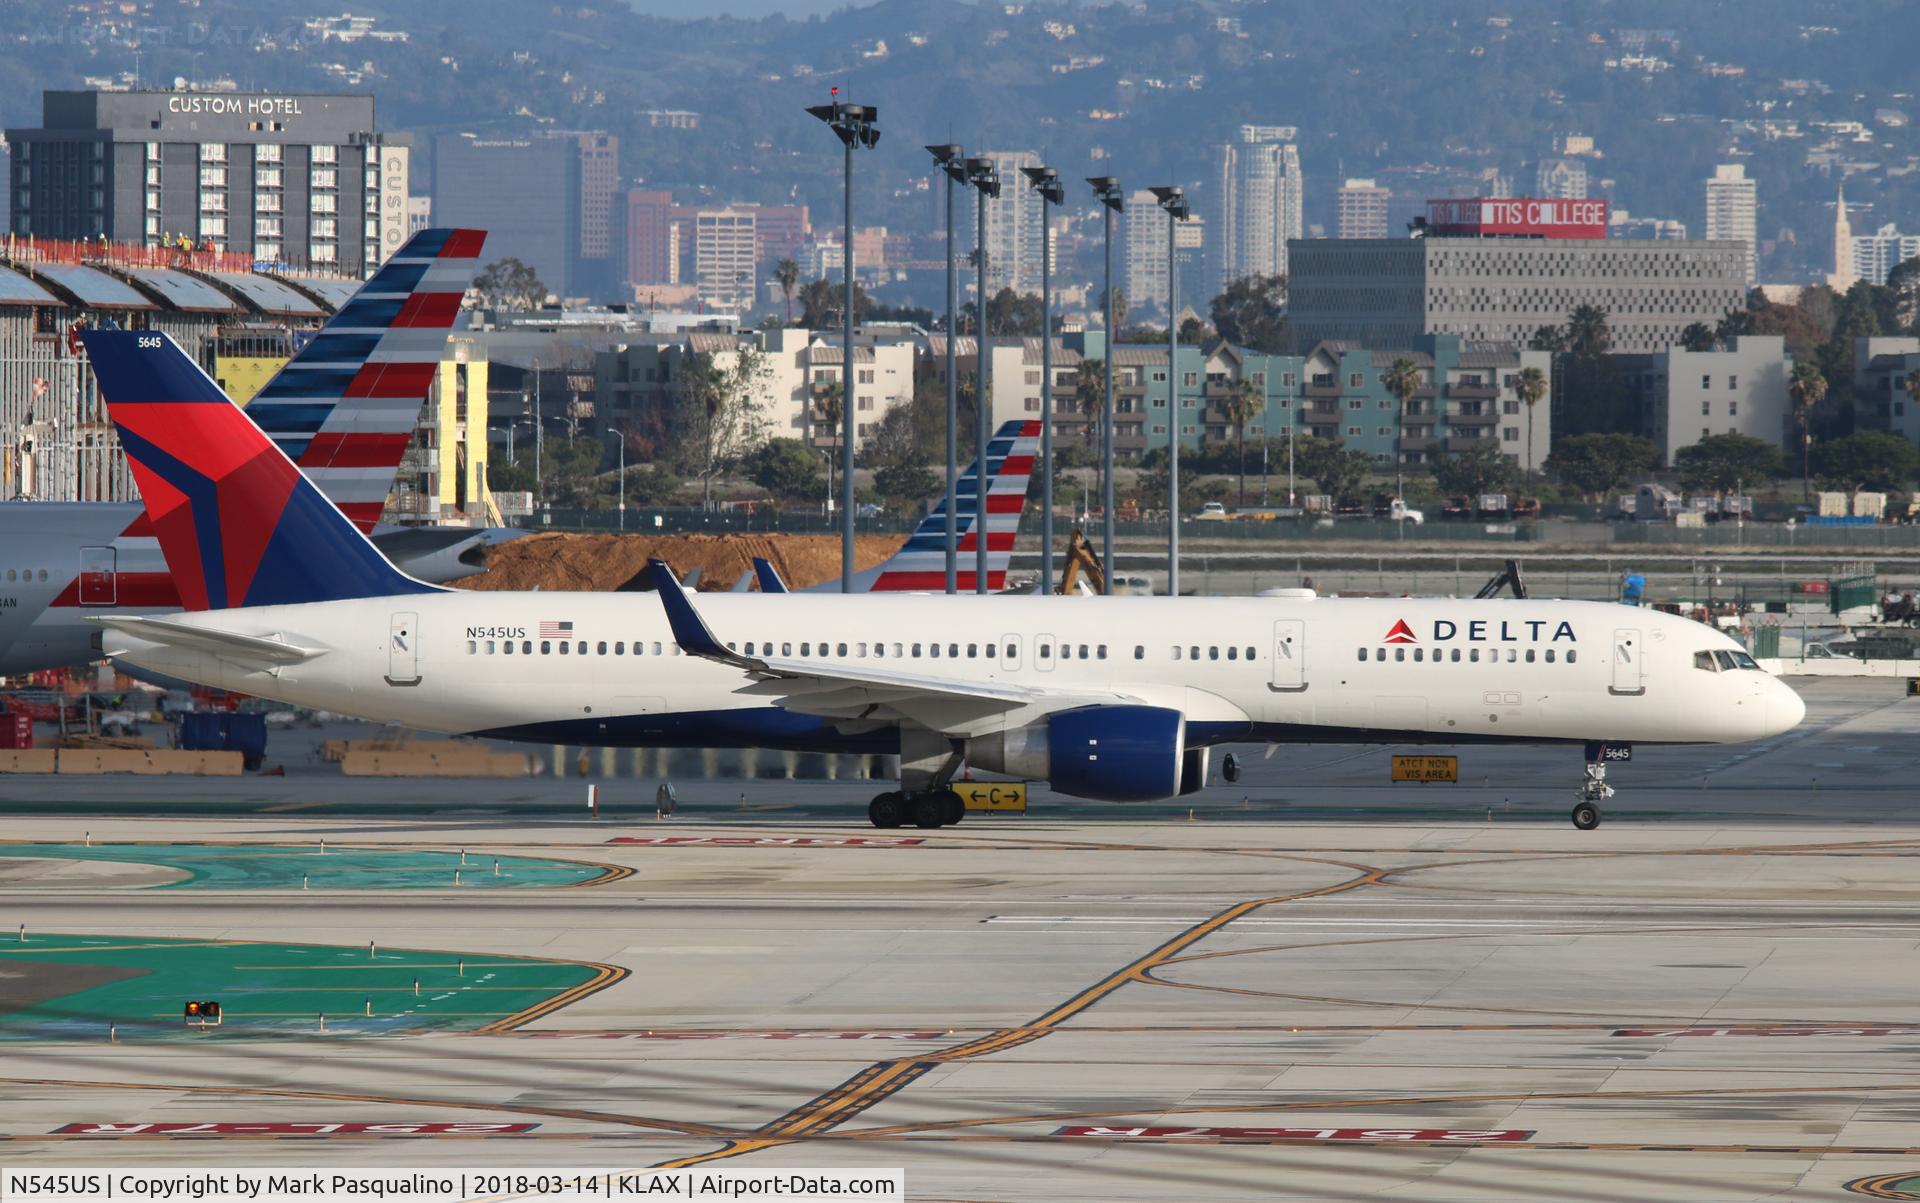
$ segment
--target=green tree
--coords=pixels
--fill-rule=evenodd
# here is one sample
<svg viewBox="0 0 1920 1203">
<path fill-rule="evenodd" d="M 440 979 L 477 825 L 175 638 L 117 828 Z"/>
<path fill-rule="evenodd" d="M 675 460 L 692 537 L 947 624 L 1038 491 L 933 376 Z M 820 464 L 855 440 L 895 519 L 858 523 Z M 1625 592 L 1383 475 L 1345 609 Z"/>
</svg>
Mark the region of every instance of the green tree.
<svg viewBox="0 0 1920 1203">
<path fill-rule="evenodd" d="M 874 477 L 876 492 L 896 508 L 904 508 L 919 503 L 941 489 L 942 483 L 929 468 L 919 462 L 909 462 L 888 464 L 878 469 Z"/>
<path fill-rule="evenodd" d="M 1563 325 L 1543 325 L 1536 328 L 1529 340 L 1528 347 L 1532 350 L 1557 354 L 1566 352 L 1568 348 L 1567 330 Z"/>
<path fill-rule="evenodd" d="M 1219 336 L 1232 344 L 1272 354 L 1285 352 L 1290 342 L 1286 315 L 1287 279 L 1284 274 L 1266 275 L 1254 274 L 1237 279 L 1209 303 L 1209 317 Z"/>
<path fill-rule="evenodd" d="M 1113 324 L 1115 332 L 1125 330 L 1128 311 L 1128 299 L 1124 288 L 1115 288 L 1113 299 L 1114 320 Z M 1106 302 L 1106 293 L 1103 289 L 1096 298 L 1095 312 L 1104 315 Z M 1109 341 L 1120 341 L 1116 336 Z"/>
<path fill-rule="evenodd" d="M 1234 384 L 1232 390 L 1221 404 L 1229 423 L 1233 426 L 1238 446 L 1238 503 L 1244 507 L 1246 501 L 1246 436 L 1248 424 L 1265 410 L 1264 388 L 1243 374 Z"/>
<path fill-rule="evenodd" d="M 1920 464 L 1920 449 L 1901 436 L 1881 431 L 1862 431 L 1823 443 L 1813 465 L 1816 477 L 1824 484 L 1845 490 L 1905 491 L 1910 489 Z"/>
<path fill-rule="evenodd" d="M 670 432 L 673 458 L 682 472 L 701 481 L 703 505 L 710 505 L 713 481 L 733 470 L 763 440 L 768 423 L 760 398 L 773 373 L 763 353 L 750 346 L 740 346 L 723 366 L 710 354 L 693 355 L 682 370 Z"/>
<path fill-rule="evenodd" d="M 1104 380 L 1105 364 L 1102 358 L 1084 358 L 1077 371 L 1073 402 L 1085 421 L 1086 444 L 1090 449 L 1095 446 L 1100 424 L 1104 418 Z"/>
<path fill-rule="evenodd" d="M 1611 336 L 1607 311 L 1589 304 L 1581 304 L 1570 313 L 1567 328 L 1567 350 L 1579 359 L 1594 360 L 1607 353 L 1611 346 Z"/>
<path fill-rule="evenodd" d="M 1802 449 L 1803 499 L 1810 498 L 1810 450 L 1812 439 L 1812 412 L 1828 394 L 1827 378 L 1813 362 L 1803 360 L 1795 363 L 1789 379 L 1788 390 L 1793 401 L 1798 434 Z"/>
<path fill-rule="evenodd" d="M 1784 472 L 1784 459 L 1779 448 L 1768 441 L 1740 434 L 1705 435 L 1699 442 L 1676 452 L 1674 460 L 1683 487 L 1690 492 L 1730 493 L 1779 476 Z"/>
<path fill-rule="evenodd" d="M 813 387 L 808 434 L 816 447 L 822 438 L 816 431 L 825 430 L 828 438 L 842 435 L 842 423 L 845 412 L 843 383 L 836 379 L 816 383 Z M 829 494 L 838 496 L 833 489 L 834 473 L 841 459 L 841 451 L 832 447 L 828 460 Z"/>
<path fill-rule="evenodd" d="M 1561 440 L 1548 456 L 1544 467 L 1557 479 L 1577 490 L 1583 497 L 1590 499 L 1610 493 L 1652 470 L 1659 458 L 1659 450 L 1653 442 L 1640 436 L 1620 433 L 1588 433 Z"/>
<path fill-rule="evenodd" d="M 489 265 L 473 278 L 473 287 L 480 293 L 489 309 L 531 310 L 545 303 L 549 292 L 534 269 L 516 257 L 506 257 Z"/>
<path fill-rule="evenodd" d="M 1525 406 L 1528 419 L 1526 469 L 1528 477 L 1532 476 L 1533 422 L 1534 412 L 1539 402 L 1548 394 L 1549 384 L 1547 377 L 1538 367 L 1524 367 L 1515 377 L 1516 393 Z"/>
<path fill-rule="evenodd" d="M 820 496 L 823 477 L 821 457 L 795 438 L 774 438 L 760 446 L 746 458 L 745 467 L 749 478 L 775 496 L 797 500 L 813 499 Z"/>
<path fill-rule="evenodd" d="M 1702 322 L 1690 323 L 1680 334 L 1680 345 L 1689 352 L 1704 352 L 1712 350 L 1715 344 L 1716 338 L 1714 329 Z"/>
<path fill-rule="evenodd" d="M 1402 450 L 1405 434 L 1405 417 L 1409 401 L 1422 386 L 1423 382 L 1419 367 L 1412 359 L 1402 356 L 1395 359 L 1384 376 L 1383 385 L 1397 398 L 1396 417 L 1396 436 L 1394 452 L 1396 495 L 1403 495 L 1402 466 L 1404 456 Z"/>
<path fill-rule="evenodd" d="M 1889 270 L 1885 288 L 1890 295 L 1893 329 L 1898 333 L 1909 335 L 1920 334 L 1920 257 L 1913 257 L 1902 262 Z"/>
<path fill-rule="evenodd" d="M 1445 456 L 1431 467 L 1436 486 L 1444 496 L 1461 496 L 1475 498 L 1484 493 L 1498 491 L 1512 480 L 1513 462 L 1500 448 L 1496 438 L 1481 438 L 1472 449 Z"/>
<path fill-rule="evenodd" d="M 802 286 L 799 295 L 802 306 L 801 324 L 809 329 L 826 329 L 837 328 L 843 324 L 843 310 L 844 287 L 824 279 L 816 279 Z M 856 323 L 868 320 L 871 302 L 864 288 L 856 280 L 854 284 L 855 309 L 854 314 Z"/>
<path fill-rule="evenodd" d="M 988 328 L 990 336 L 1038 337 L 1043 331 L 1045 322 L 1040 295 L 1017 292 L 1010 287 L 1004 287 L 988 299 Z M 973 327 L 977 317 L 977 302 L 969 301 L 962 306 L 963 328 Z"/>
<path fill-rule="evenodd" d="M 782 258 L 775 265 L 773 275 L 774 279 L 782 294 L 785 307 L 785 324 L 791 327 L 793 320 L 793 300 L 799 282 L 800 270 L 796 261 L 790 258 Z"/>
<path fill-rule="evenodd" d="M 1295 447 L 1295 462 L 1298 473 L 1315 481 L 1320 491 L 1338 501 L 1353 500 L 1359 496 L 1362 484 L 1373 469 L 1372 459 L 1363 452 L 1348 450 L 1335 441 L 1310 436 L 1297 439 Z"/>
</svg>

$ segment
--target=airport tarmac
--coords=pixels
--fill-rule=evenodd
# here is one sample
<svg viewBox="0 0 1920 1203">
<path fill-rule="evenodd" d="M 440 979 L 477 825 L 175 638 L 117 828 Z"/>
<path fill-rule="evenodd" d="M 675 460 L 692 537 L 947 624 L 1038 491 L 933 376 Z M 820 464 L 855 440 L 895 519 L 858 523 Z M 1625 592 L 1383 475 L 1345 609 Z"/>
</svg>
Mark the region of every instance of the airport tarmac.
<svg viewBox="0 0 1920 1203">
<path fill-rule="evenodd" d="M 125 861 L 80 859 L 100 874 L 0 875 L 0 992 L 28 1020 L 78 974 L 122 973 L 56 1038 L 0 1038 L 0 1161 L 28 1165 L 903 1166 L 913 1200 L 1790 1199 L 1920 1196 L 1920 818 L 1919 704 L 1898 682 L 1803 681 L 1810 720 L 1788 736 L 1741 748 L 1641 749 L 1597 832 L 1569 826 L 1577 749 L 1462 749 L 1462 785 L 1387 786 L 1385 748 L 1284 748 L 1187 804 L 1103 808 L 1037 793 L 1029 816 L 974 816 L 954 829 L 877 831 L 864 824 L 865 782 L 685 782 L 680 818 L 654 821 L 648 782 L 589 822 L 573 780 L 425 783 L 296 776 L 212 781 L 23 778 L 0 783 L 6 839 L 40 844 L 107 843 Z M 200 846 L 361 858 L 364 882 L 299 890 L 285 871 L 180 877 Z M 583 864 L 508 888 L 380 886 L 384 855 L 443 873 L 461 849 L 473 863 Z M 493 1003 L 461 963 L 432 1026 L 412 1025 L 396 974 L 442 974 L 461 957 L 529 968 Z M 87 959 L 103 936 L 122 946 L 175 940 L 218 951 L 204 983 L 171 961 L 144 980 Z M 179 1014 L 165 987 L 225 1001 L 229 1021 L 210 1032 L 153 1024 L 112 1043 L 113 1006 Z M 345 1000 L 322 1033 L 297 1010 L 331 990 Z M 298 1002 L 271 974 L 302 955 Z"/>
</svg>

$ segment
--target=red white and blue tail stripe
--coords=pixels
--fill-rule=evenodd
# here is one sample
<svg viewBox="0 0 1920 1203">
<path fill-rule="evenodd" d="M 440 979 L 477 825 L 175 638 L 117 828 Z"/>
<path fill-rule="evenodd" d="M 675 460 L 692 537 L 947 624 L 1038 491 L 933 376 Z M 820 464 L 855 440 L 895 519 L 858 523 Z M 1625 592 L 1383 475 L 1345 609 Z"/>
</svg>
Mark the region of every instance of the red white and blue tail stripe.
<svg viewBox="0 0 1920 1203">
<path fill-rule="evenodd" d="M 250 402 L 246 413 L 356 526 L 366 533 L 377 524 L 445 349 L 446 339 L 477 266 L 486 232 L 472 229 L 427 229 L 414 234 L 332 317 Z"/>
<path fill-rule="evenodd" d="M 1005 589 L 1005 580 L 1040 442 L 1040 421 L 1012 421 L 1001 424 L 989 444 L 986 468 L 985 526 L 988 554 L 988 590 L 996 592 Z M 945 501 L 943 497 L 914 531 L 902 548 L 879 568 L 872 580 L 870 591 L 938 592 L 945 589 Z M 970 465 L 956 484 L 957 587 L 960 592 L 975 592 L 978 539 L 980 535 L 980 463 Z"/>
</svg>

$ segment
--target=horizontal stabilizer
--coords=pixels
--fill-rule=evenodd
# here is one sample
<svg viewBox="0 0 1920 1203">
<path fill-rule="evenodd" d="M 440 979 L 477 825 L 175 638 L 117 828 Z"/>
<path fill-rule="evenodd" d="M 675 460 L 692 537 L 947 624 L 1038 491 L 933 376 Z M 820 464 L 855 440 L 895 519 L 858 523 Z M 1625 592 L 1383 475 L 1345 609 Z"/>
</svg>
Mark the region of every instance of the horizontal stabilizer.
<svg viewBox="0 0 1920 1203">
<path fill-rule="evenodd" d="M 123 616 L 90 616 L 89 620 L 147 642 L 214 653 L 229 659 L 278 666 L 301 663 L 324 654 L 327 649 L 299 646 L 274 638 L 241 634 L 157 617 Z"/>
</svg>

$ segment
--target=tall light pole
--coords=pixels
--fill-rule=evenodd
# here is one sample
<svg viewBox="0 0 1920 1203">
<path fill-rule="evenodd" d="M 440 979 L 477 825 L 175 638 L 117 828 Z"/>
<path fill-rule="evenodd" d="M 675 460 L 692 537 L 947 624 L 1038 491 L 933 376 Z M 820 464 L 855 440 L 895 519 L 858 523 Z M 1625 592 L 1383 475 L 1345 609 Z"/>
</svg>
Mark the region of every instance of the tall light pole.
<svg viewBox="0 0 1920 1203">
<path fill-rule="evenodd" d="M 1116 349 L 1115 308 L 1112 249 L 1114 215 L 1123 211 L 1124 197 L 1116 177 L 1092 177 L 1087 179 L 1103 208 L 1104 240 L 1104 320 L 1105 340 L 1102 424 L 1103 532 L 1102 564 L 1103 593 L 1113 594 L 1115 523 L 1115 498 L 1113 430 L 1115 405 L 1114 392 L 1114 360 Z"/>
<path fill-rule="evenodd" d="M 1168 320 L 1169 504 L 1168 579 L 1170 596 L 1179 596 L 1179 532 L 1180 510 L 1179 458 L 1181 443 L 1177 355 L 1178 339 L 1178 302 L 1176 252 L 1176 232 L 1178 222 L 1187 218 L 1191 212 L 1180 186 L 1150 188 L 1159 205 L 1168 214 L 1167 255 L 1168 293 L 1167 306 Z"/>
<path fill-rule="evenodd" d="M 618 463 L 618 505 L 617 503 L 619 531 L 624 532 L 626 503 L 625 496 L 625 441 L 624 432 L 616 428 L 605 432 L 614 435 L 617 446 L 619 458 Z"/>
<path fill-rule="evenodd" d="M 1051 350 L 1051 259 L 1050 206 L 1064 203 L 1064 189 L 1057 170 L 1041 166 L 1020 168 L 1042 200 L 1042 387 L 1041 410 L 1042 554 L 1040 591 L 1043 595 L 1052 593 L 1054 545 L 1053 522 L 1053 372 Z"/>
<path fill-rule="evenodd" d="M 1001 184 L 994 162 L 987 157 L 970 157 L 965 162 L 968 180 L 978 191 L 976 260 L 978 331 L 977 336 L 977 394 L 976 413 L 977 463 L 974 529 L 976 548 L 976 593 L 989 593 L 988 488 L 990 477 L 988 461 L 991 429 L 992 361 L 988 335 L 988 305 L 986 229 L 987 201 L 999 197 Z"/>
<path fill-rule="evenodd" d="M 950 594 L 957 593 L 957 438 L 958 410 L 956 341 L 957 336 L 958 285 L 955 246 L 955 184 L 967 182 L 963 147 L 951 144 L 927 146 L 946 178 L 946 335 L 945 362 L 946 392 L 946 476 L 944 544 L 945 556 L 945 591 Z"/>
<path fill-rule="evenodd" d="M 807 112 L 827 124 L 842 141 L 844 151 L 843 184 L 844 188 L 842 390 L 843 409 L 842 432 L 842 498 L 843 514 L 841 592 L 853 591 L 855 568 L 854 445 L 856 426 L 856 371 L 853 334 L 855 315 L 853 224 L 851 203 L 853 152 L 856 146 L 870 149 L 877 144 L 881 132 L 876 128 L 877 110 L 874 106 L 853 104 L 839 99 L 839 88 L 832 88 L 833 103 L 808 107 Z"/>
</svg>

